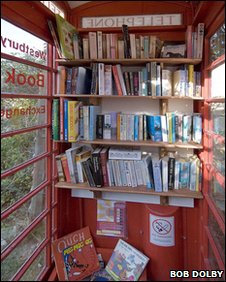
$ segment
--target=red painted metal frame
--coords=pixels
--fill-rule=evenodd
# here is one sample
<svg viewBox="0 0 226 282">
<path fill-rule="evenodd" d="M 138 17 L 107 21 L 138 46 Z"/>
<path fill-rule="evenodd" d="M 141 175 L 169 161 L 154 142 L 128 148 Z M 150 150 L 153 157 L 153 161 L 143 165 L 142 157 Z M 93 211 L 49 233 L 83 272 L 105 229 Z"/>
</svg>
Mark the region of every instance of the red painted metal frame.
<svg viewBox="0 0 226 282">
<path fill-rule="evenodd" d="M 0 177 L 4 178 L 13 174 L 27 166 L 28 166 L 42 159 L 47 158 L 47 172 L 46 179 L 48 180 L 41 184 L 34 190 L 15 203 L 1 214 L 1 220 L 6 218 L 31 198 L 44 189 L 46 189 L 46 210 L 33 221 L 23 232 L 6 247 L 1 256 L 1 260 L 5 259 L 22 240 L 26 238 L 31 231 L 44 219 L 46 220 L 46 238 L 44 241 L 27 260 L 14 276 L 11 280 L 17 281 L 21 278 L 41 252 L 46 249 L 45 258 L 46 263 L 45 268 L 42 272 L 42 276 L 48 271 L 52 263 L 51 252 L 52 224 L 52 208 L 53 210 L 52 201 L 52 181 L 53 169 L 52 171 L 53 156 L 51 134 L 51 112 L 53 93 L 53 74 L 57 74 L 57 70 L 53 66 L 53 47 L 48 44 L 48 65 L 46 66 L 38 64 L 6 54 L 1 54 L 2 58 L 15 61 L 19 63 L 25 64 L 45 70 L 48 72 L 47 95 L 30 95 L 19 93 L 21 94 L 10 94 L 2 93 L 1 98 L 12 98 L 47 99 L 47 124 L 36 126 L 29 128 L 17 130 L 1 134 L 1 138 L 5 138 L 24 133 L 39 129 L 46 128 L 47 132 L 47 152 L 26 162 L 4 172 Z M 54 226 L 55 232 L 57 231 L 57 225 Z M 54 152 L 58 151 L 55 148 Z"/>
<path fill-rule="evenodd" d="M 225 61 L 225 55 L 223 55 L 215 61 L 209 65 L 209 56 L 208 56 L 210 52 L 209 39 L 222 24 L 222 20 L 224 20 L 221 13 L 216 15 L 214 22 L 210 26 L 209 24 L 208 32 L 205 37 L 204 43 L 205 57 L 204 55 L 203 82 L 203 87 L 204 107 L 203 114 L 204 118 L 203 129 L 204 130 L 203 139 L 204 150 L 202 156 L 204 162 L 203 177 L 203 188 L 204 200 L 202 204 L 202 217 L 201 222 L 202 226 L 201 233 L 202 243 L 201 250 L 201 254 L 203 262 L 203 266 L 211 270 L 210 264 L 208 260 L 209 254 L 209 245 L 210 245 L 218 264 L 219 269 L 225 270 L 225 267 L 220 255 L 216 247 L 213 236 L 208 228 L 208 223 L 209 209 L 210 209 L 217 223 L 224 234 L 225 234 L 225 223 L 219 213 L 214 202 L 213 201 L 210 196 L 210 183 L 212 179 L 212 172 L 217 176 L 218 175 L 212 165 L 212 158 L 213 138 L 217 136 L 211 130 L 212 126 L 212 122 L 210 112 L 210 104 L 218 102 L 225 102 L 225 98 L 212 98 L 209 96 L 211 83 L 211 79 L 209 74 L 211 70 L 215 68 L 221 64 Z M 223 184 L 224 182 L 220 176 L 216 179 Z M 223 137 L 219 139 L 223 142 Z"/>
</svg>

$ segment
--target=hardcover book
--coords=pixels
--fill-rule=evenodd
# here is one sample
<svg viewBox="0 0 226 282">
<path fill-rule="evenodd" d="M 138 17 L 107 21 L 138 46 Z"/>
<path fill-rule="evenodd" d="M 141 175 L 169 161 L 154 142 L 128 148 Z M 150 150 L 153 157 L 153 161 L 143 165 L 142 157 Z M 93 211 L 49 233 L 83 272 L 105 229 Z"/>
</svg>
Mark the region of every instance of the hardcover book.
<svg viewBox="0 0 226 282">
<path fill-rule="evenodd" d="M 63 57 L 64 57 L 68 59 L 74 59 L 73 42 L 72 38 L 74 33 L 76 32 L 76 30 L 74 26 L 73 26 L 67 21 L 58 14 L 55 14 L 56 21 L 57 25 L 57 29 L 59 37 L 61 49 Z"/>
<path fill-rule="evenodd" d="M 109 236 L 118 237 L 125 237 L 127 236 L 126 215 L 126 203 L 122 201 L 114 201 L 98 199 L 97 202 L 97 235 Z"/>
<path fill-rule="evenodd" d="M 62 237 L 56 240 L 52 244 L 52 249 L 57 272 L 59 281 L 80 281 L 85 278 L 92 274 L 100 268 L 98 257 L 96 251 L 90 231 L 88 226 L 81 229 L 73 232 Z"/>
<path fill-rule="evenodd" d="M 121 239 L 120 238 L 116 246 L 113 251 L 112 255 L 109 260 L 106 266 L 106 270 L 112 277 L 115 281 L 138 281 L 138 280 L 145 268 L 149 260 L 150 259 L 141 252 L 134 247 L 123 240 Z"/>
</svg>

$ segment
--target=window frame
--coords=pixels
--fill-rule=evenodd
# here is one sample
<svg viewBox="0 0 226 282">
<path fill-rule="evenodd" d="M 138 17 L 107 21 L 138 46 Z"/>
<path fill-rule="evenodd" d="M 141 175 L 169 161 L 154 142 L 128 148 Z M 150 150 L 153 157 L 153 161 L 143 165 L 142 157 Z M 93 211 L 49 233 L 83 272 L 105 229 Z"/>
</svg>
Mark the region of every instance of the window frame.
<svg viewBox="0 0 226 282">
<path fill-rule="evenodd" d="M 42 33 L 39 28 L 38 23 L 36 23 L 36 28 L 27 20 L 21 17 L 20 13 L 17 14 L 17 8 L 16 8 L 8 13 L 8 8 L 4 7 L 1 18 L 22 29 L 46 41 L 48 45 L 47 66 L 30 62 L 7 54 L 1 53 L 1 58 L 13 60 L 19 63 L 24 63 L 47 71 L 47 84 L 48 86 L 46 95 L 10 94 L 2 93 L 1 98 L 10 98 L 45 99 L 47 111 L 46 110 L 47 120 L 46 124 L 16 130 L 1 134 L 1 138 L 11 137 L 19 134 L 26 133 L 39 129 L 46 128 L 46 152 L 6 171 L 1 174 L 2 179 L 5 178 L 26 167 L 45 158 L 47 159 L 47 167 L 46 180 L 37 186 L 36 188 L 20 199 L 1 213 L 1 220 L 5 219 L 22 206 L 22 205 L 41 191 L 46 191 L 46 206 L 42 212 L 17 236 L 12 241 L 3 251 L 1 254 L 1 261 L 3 261 L 15 248 L 21 242 L 25 239 L 28 235 L 41 221 L 46 220 L 45 240 L 41 244 L 12 277 L 12 280 L 19 280 L 26 272 L 42 251 L 45 253 L 45 264 L 36 278 L 36 279 L 41 280 L 46 279 L 50 273 L 53 266 L 53 261 L 51 251 L 51 241 L 56 238 L 58 233 L 58 228 L 57 224 L 58 220 L 57 208 L 58 204 L 58 194 L 55 188 L 53 190 L 54 185 L 57 180 L 56 168 L 53 164 L 54 156 L 59 153 L 58 144 L 52 142 L 51 121 L 51 111 L 53 95 L 53 89 L 56 89 L 56 75 L 57 71 L 53 59 L 54 55 L 58 56 L 49 32 L 47 36 Z M 46 12 L 46 7 L 39 3 L 38 4 L 39 7 L 38 12 L 44 14 L 46 19 L 49 18 L 49 12 Z M 55 85 L 53 85 L 54 81 L 54 75 L 55 77 Z M 30 3 L 26 3 L 26 5 L 30 5 Z M 16 12 L 17 16 L 13 17 L 14 16 Z"/>
</svg>

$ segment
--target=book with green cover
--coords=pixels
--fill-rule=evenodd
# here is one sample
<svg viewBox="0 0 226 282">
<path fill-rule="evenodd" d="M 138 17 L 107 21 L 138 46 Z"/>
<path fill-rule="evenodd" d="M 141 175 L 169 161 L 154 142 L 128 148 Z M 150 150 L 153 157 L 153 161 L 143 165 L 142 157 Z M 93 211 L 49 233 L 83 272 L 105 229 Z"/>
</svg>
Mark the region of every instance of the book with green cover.
<svg viewBox="0 0 226 282">
<path fill-rule="evenodd" d="M 59 36 L 60 44 L 63 56 L 68 59 L 74 59 L 73 42 L 73 34 L 76 33 L 76 28 L 63 18 L 60 15 L 56 14 L 55 16 L 56 20 L 58 36 Z"/>
</svg>

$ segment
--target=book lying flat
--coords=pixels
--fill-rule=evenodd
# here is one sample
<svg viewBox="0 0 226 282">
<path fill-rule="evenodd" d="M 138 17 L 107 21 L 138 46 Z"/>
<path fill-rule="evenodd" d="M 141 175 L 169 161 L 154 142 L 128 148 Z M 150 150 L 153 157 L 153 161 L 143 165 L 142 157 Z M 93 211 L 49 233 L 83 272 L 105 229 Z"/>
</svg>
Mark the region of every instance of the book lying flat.
<svg viewBox="0 0 226 282">
<path fill-rule="evenodd" d="M 106 270 L 112 277 L 115 281 L 137 281 L 144 270 L 149 260 L 149 258 L 132 246 L 126 242 L 121 239 L 120 238 L 116 246 L 113 251 L 112 255 L 109 260 L 106 266 Z"/>
</svg>

